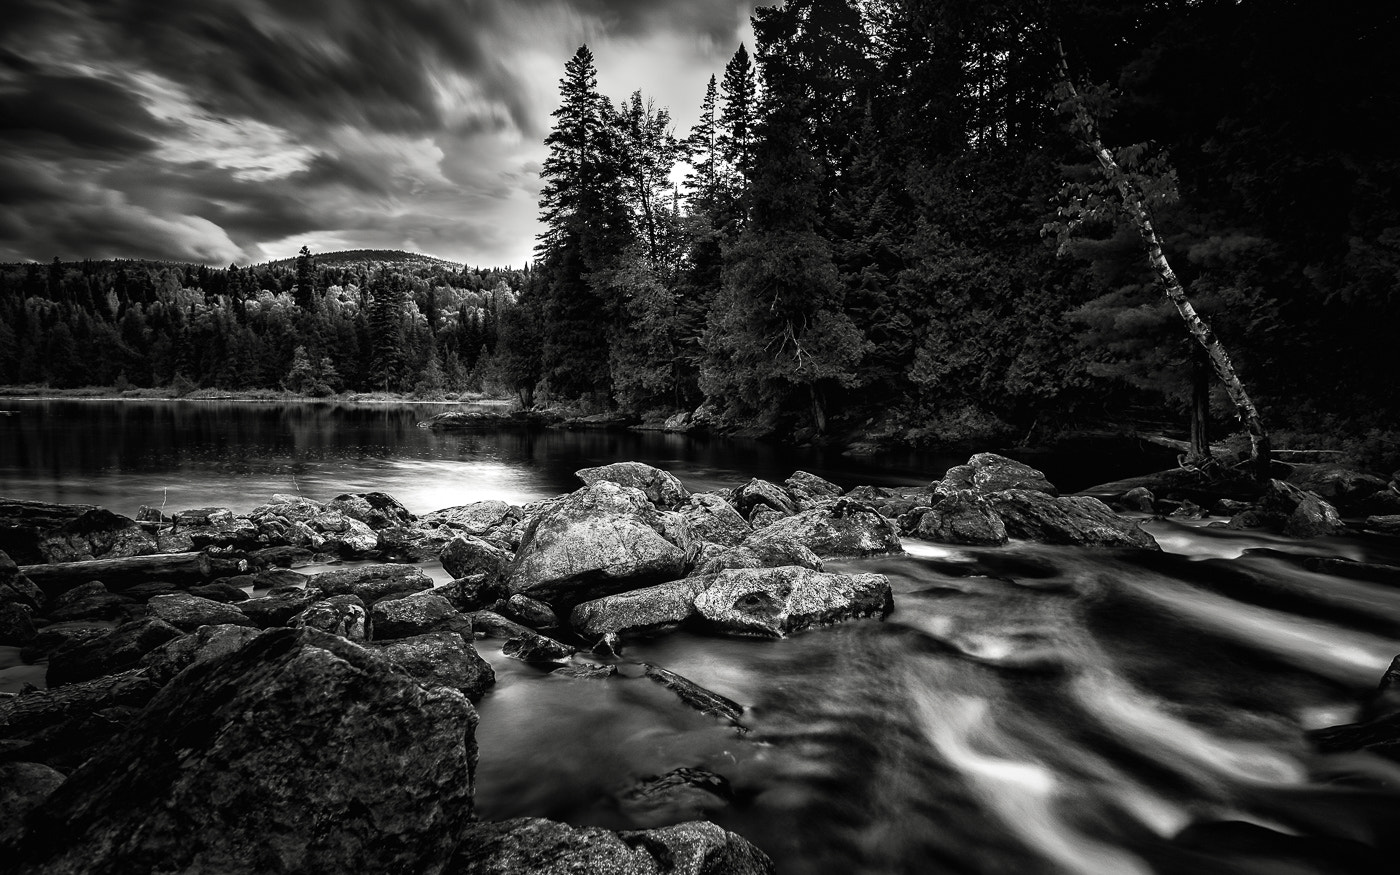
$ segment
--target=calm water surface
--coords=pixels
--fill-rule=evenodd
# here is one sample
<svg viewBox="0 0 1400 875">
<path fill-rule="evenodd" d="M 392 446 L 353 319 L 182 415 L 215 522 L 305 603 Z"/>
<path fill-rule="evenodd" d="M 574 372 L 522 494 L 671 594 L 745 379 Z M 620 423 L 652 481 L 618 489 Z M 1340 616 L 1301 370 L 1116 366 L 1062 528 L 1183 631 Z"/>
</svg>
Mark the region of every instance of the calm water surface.
<svg viewBox="0 0 1400 875">
<path fill-rule="evenodd" d="M 707 767 L 731 780 L 736 802 L 709 815 L 769 851 L 782 873 L 1276 873 L 1388 872 L 1400 847 L 1400 766 L 1369 755 L 1318 756 L 1303 742 L 1302 731 L 1350 720 L 1400 647 L 1400 591 L 1313 573 L 1302 564 L 1309 554 L 1400 563 L 1394 540 L 1345 536 L 1306 542 L 1164 521 L 1146 522 L 1165 552 L 1146 554 L 1015 544 L 1002 548 L 949 548 L 910 541 L 905 557 L 829 562 L 829 569 L 886 573 L 895 589 L 896 609 L 886 622 L 860 621 L 775 642 L 701 638 L 683 632 L 629 646 L 622 676 L 605 681 L 569 681 L 501 656 L 499 642 L 478 642 L 499 678 L 480 706 L 477 811 L 485 819 L 532 815 L 620 829 L 671 823 L 676 812 L 640 810 L 623 800 L 635 780 L 682 766 Z M 200 403 L 9 402 L 19 415 L 0 418 L 0 495 L 98 503 L 129 514 L 142 504 L 253 506 L 278 491 L 327 498 L 344 490 L 382 489 L 418 512 L 486 497 L 522 501 L 575 488 L 573 469 L 635 458 L 672 470 L 695 490 L 808 469 L 842 483 L 925 483 L 955 461 L 914 457 L 859 461 L 745 443 L 627 434 L 532 433 L 437 434 L 415 427 L 438 408 L 301 406 Z M 680 706 L 668 692 L 636 675 L 639 660 L 663 665 L 746 705 L 746 736 Z M 1092 471 L 1067 460 L 1040 462 L 1063 488 L 1133 473 L 1097 457 Z"/>
</svg>

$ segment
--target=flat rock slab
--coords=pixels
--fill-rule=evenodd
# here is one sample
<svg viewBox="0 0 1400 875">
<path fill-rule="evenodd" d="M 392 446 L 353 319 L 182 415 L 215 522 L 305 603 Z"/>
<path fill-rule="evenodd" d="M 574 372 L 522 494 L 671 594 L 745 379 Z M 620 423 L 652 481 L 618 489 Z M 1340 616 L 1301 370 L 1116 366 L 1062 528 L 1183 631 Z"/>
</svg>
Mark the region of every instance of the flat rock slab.
<svg viewBox="0 0 1400 875">
<path fill-rule="evenodd" d="M 699 623 L 709 630 L 731 635 L 779 638 L 810 628 L 862 617 L 884 617 L 894 608 L 889 581 L 881 574 L 831 574 L 797 566 L 764 569 L 733 569 L 718 573 L 695 595 L 694 604 Z"/>
</svg>

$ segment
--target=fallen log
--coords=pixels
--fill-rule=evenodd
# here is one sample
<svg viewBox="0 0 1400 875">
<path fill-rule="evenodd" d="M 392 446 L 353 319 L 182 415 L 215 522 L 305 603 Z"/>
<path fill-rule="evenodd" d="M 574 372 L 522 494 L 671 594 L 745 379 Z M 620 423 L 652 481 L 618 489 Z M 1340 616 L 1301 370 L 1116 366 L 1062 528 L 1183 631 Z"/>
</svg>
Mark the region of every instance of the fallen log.
<svg viewBox="0 0 1400 875">
<path fill-rule="evenodd" d="M 682 676 L 651 664 L 641 663 L 645 670 L 645 676 L 675 693 L 682 702 L 701 713 L 726 721 L 743 732 L 747 732 L 747 728 L 741 721 L 743 708 L 737 703 Z"/>
<path fill-rule="evenodd" d="M 204 552 L 187 552 L 21 566 L 19 570 L 51 598 L 81 584 L 96 580 L 102 581 L 110 591 L 115 592 L 144 582 L 159 581 L 184 586 L 206 582 L 217 578 L 247 573 L 250 569 L 247 560 L 214 556 Z"/>
</svg>

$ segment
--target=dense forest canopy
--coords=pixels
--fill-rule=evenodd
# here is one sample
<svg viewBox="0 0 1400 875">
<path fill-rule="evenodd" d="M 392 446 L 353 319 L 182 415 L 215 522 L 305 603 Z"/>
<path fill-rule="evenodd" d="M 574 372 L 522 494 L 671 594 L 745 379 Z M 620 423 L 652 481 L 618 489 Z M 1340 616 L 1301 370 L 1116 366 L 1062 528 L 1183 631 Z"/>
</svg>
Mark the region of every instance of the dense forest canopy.
<svg viewBox="0 0 1400 875">
<path fill-rule="evenodd" d="M 1273 424 L 1313 431 L 1388 429 L 1400 410 L 1392 337 L 1400 306 L 1400 159 L 1394 13 L 1302 0 L 1073 0 L 1045 3 L 940 0 L 796 0 L 756 11 L 754 46 L 740 46 L 696 98 L 701 121 L 684 132 L 646 94 L 602 95 L 587 46 L 566 61 L 544 167 L 537 259 L 530 271 L 465 271 L 441 263 L 319 258 L 228 270 L 128 263 L 12 265 L 0 272 L 0 381 L 159 384 L 178 379 L 222 388 L 279 385 L 408 389 L 423 383 L 461 389 L 484 376 L 522 397 L 660 414 L 699 408 L 716 424 L 808 438 L 857 433 L 913 443 L 1130 420 L 1184 423 L 1202 369 L 1192 343 L 1155 282 L 1134 229 L 1122 217 L 1057 97 L 1060 52 L 1106 143 L 1143 188 L 1170 262 Z M 1233 411 L 1217 396 L 1214 416 L 1223 425 Z"/>
</svg>

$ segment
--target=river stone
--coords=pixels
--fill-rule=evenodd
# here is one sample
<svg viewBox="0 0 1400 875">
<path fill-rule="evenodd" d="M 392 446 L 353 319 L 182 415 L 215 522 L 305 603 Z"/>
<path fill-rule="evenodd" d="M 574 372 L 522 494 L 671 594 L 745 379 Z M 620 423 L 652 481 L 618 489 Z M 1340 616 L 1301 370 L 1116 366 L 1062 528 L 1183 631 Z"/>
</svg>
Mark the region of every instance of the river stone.
<svg viewBox="0 0 1400 875">
<path fill-rule="evenodd" d="M 222 580 L 211 583 L 189 587 L 186 592 L 192 595 L 224 603 L 234 603 L 248 600 L 250 596 L 240 587 Z M 130 595 L 130 590 L 124 590 L 124 594 Z"/>
<path fill-rule="evenodd" d="M 29 692 L 19 696 L 0 700 L 0 743 L 9 740 L 24 742 L 23 759 L 44 763 L 62 771 L 73 769 L 104 748 L 128 725 L 159 690 L 159 685 L 141 669 L 131 669 L 114 675 L 101 677 L 56 688 Z"/>
<path fill-rule="evenodd" d="M 724 634 L 780 638 L 811 627 L 831 624 L 859 617 L 885 617 L 893 608 L 892 590 L 884 574 L 830 574 L 796 566 L 767 569 L 737 569 L 720 572 L 695 596 L 694 603 L 698 618 L 705 627 Z"/>
<path fill-rule="evenodd" d="M 159 618 L 152 617 L 123 624 L 100 638 L 70 642 L 53 651 L 50 655 L 46 672 L 46 682 L 50 689 L 89 680 L 136 667 L 145 655 L 184 634 L 179 628 Z"/>
<path fill-rule="evenodd" d="M 843 496 L 848 500 L 859 502 L 873 508 L 886 518 L 895 519 L 906 516 L 916 509 L 930 507 L 940 499 L 926 487 L 913 486 L 907 487 L 881 487 L 865 485 L 853 488 Z"/>
<path fill-rule="evenodd" d="M 337 511 L 366 525 L 376 531 L 392 527 L 408 526 L 414 523 L 417 518 L 392 496 L 381 492 L 368 492 L 364 493 L 349 493 L 338 495 L 326 504 L 327 509 Z"/>
<path fill-rule="evenodd" d="M 481 537 L 487 535 L 500 528 L 514 527 L 525 516 L 522 508 L 503 501 L 487 500 L 438 510 L 420 517 L 419 522 L 420 527 L 444 527 L 460 533 Z"/>
<path fill-rule="evenodd" d="M 474 702 L 478 701 L 495 682 L 494 671 L 469 642 L 456 632 L 437 631 L 372 645 L 375 649 L 392 663 L 405 671 L 423 685 L 445 686 L 457 690 Z"/>
<path fill-rule="evenodd" d="M 156 540 L 135 521 L 102 508 L 93 508 L 73 519 L 44 533 L 37 547 L 47 563 L 100 559 L 120 558 L 155 553 L 158 549 Z"/>
<path fill-rule="evenodd" d="M 1338 465 L 1321 463 L 1323 464 L 1298 464 L 1288 473 L 1287 482 L 1316 495 L 1323 500 L 1335 505 L 1350 507 L 1359 503 L 1371 496 L 1388 488 L 1388 482 L 1380 477 L 1360 472 Z"/>
<path fill-rule="evenodd" d="M 752 531 L 752 527 L 734 508 L 730 503 L 718 496 L 706 493 L 692 494 L 687 503 L 674 514 L 670 515 L 673 521 L 667 528 L 671 540 L 683 549 L 687 549 L 697 542 L 708 542 L 728 546 L 734 546 L 742 542 Z"/>
<path fill-rule="evenodd" d="M 749 513 L 747 522 L 754 531 L 762 529 L 779 520 L 786 519 L 788 515 L 764 504 L 756 504 Z"/>
<path fill-rule="evenodd" d="M 513 559 L 509 552 L 482 538 L 468 535 L 460 535 L 451 539 L 443 548 L 439 556 L 445 570 L 455 578 L 464 578 L 479 574 L 486 574 L 489 578 L 498 579 L 504 576 Z"/>
<path fill-rule="evenodd" d="M 323 597 L 324 593 L 319 589 L 312 587 L 307 589 L 291 588 L 276 590 L 272 594 L 238 603 L 236 608 L 261 628 L 266 629 L 285 626 L 292 618 Z"/>
<path fill-rule="evenodd" d="M 489 610 L 478 610 L 468 614 L 472 624 L 473 632 L 487 638 L 508 639 L 518 637 L 527 637 L 537 633 L 522 624 Z"/>
<path fill-rule="evenodd" d="M 770 859 L 748 841 L 713 824 L 701 821 L 644 831 L 614 832 L 596 827 L 576 827 L 538 818 L 524 818 L 470 825 L 443 875 L 576 875 L 582 873 L 615 873 L 619 875 L 772 875 L 774 868 Z"/>
<path fill-rule="evenodd" d="M 0 550 L 0 604 L 23 604 L 38 611 L 45 605 L 44 592 L 27 577 L 19 573 L 18 567 L 9 555 Z"/>
<path fill-rule="evenodd" d="M 796 541 L 822 557 L 858 557 L 899 553 L 903 550 L 896 527 L 872 507 L 843 497 L 832 504 L 805 511 L 771 524 L 753 535 L 746 543 L 750 545 L 778 540 Z"/>
<path fill-rule="evenodd" d="M 574 474 L 588 486 L 604 481 L 638 489 L 659 509 L 674 510 L 684 505 L 690 496 L 689 492 L 674 475 L 646 464 L 633 461 L 615 463 L 599 467 L 581 469 Z"/>
<path fill-rule="evenodd" d="M 378 533 L 362 522 L 339 511 L 329 509 L 314 516 L 307 524 L 311 528 L 310 547 L 315 551 L 334 553 L 344 558 L 364 558 L 377 552 L 379 541 Z"/>
<path fill-rule="evenodd" d="M 754 535 L 737 547 L 707 552 L 700 558 L 690 576 L 711 575 L 727 569 L 780 567 L 796 565 L 822 571 L 823 561 L 808 547 L 792 538 L 774 537 L 766 534 Z"/>
<path fill-rule="evenodd" d="M 1387 515 L 1376 515 L 1368 516 L 1365 520 L 1365 527 L 1372 531 L 1393 535 L 1400 534 L 1400 515 L 1394 514 Z"/>
<path fill-rule="evenodd" d="M 1346 527 L 1335 508 L 1329 503 L 1313 494 L 1309 494 L 1295 508 L 1284 525 L 1283 534 L 1296 538 L 1309 538 L 1340 533 L 1345 531 Z"/>
<path fill-rule="evenodd" d="M 951 494 L 921 516 L 917 527 L 912 534 L 919 538 L 941 543 L 968 545 L 1001 545 L 1007 542 L 1007 530 L 1001 519 L 986 500 L 971 491 Z"/>
<path fill-rule="evenodd" d="M 1144 513 L 1153 513 L 1155 509 L 1155 497 L 1151 491 L 1144 486 L 1136 486 L 1118 498 L 1117 503 L 1121 508 Z"/>
<path fill-rule="evenodd" d="M 1041 491 L 1021 490 L 1008 490 L 987 495 L 987 500 L 1004 523 L 1008 536 L 1052 544 L 1071 544 L 1088 546 L 1131 547 L 1152 550 L 1160 549 L 1151 535 L 1143 531 L 1137 522 L 1119 516 L 1098 499 L 1086 496 L 1054 497 Z"/>
<path fill-rule="evenodd" d="M 743 709 L 738 703 L 685 677 L 658 666 L 646 663 L 640 663 L 644 671 L 644 677 L 668 689 L 685 705 L 705 715 L 723 720 L 738 728 L 742 734 L 748 731 L 741 721 Z"/>
<path fill-rule="evenodd" d="M 313 575 L 305 582 L 308 588 L 318 588 L 327 596 L 349 594 L 357 595 L 367 606 L 387 596 L 406 593 L 420 592 L 433 588 L 433 581 L 420 568 L 399 564 L 381 564 L 362 565 L 328 571 Z"/>
<path fill-rule="evenodd" d="M 684 552 L 659 534 L 660 518 L 641 491 L 603 481 L 570 494 L 528 522 L 508 580 L 511 590 L 551 604 L 580 602 L 603 595 L 630 590 L 681 576 L 685 561 Z"/>
<path fill-rule="evenodd" d="M 585 602 L 575 607 L 570 616 L 570 623 L 575 633 L 590 641 L 601 638 L 610 633 L 632 636 L 646 636 L 674 630 L 695 615 L 694 597 L 712 578 L 692 577 Z"/>
<path fill-rule="evenodd" d="M 550 671 L 550 675 L 579 680 L 601 680 L 618 675 L 617 665 L 603 665 L 592 663 L 576 663 L 572 662 Z"/>
<path fill-rule="evenodd" d="M 633 824 L 645 827 L 655 827 L 706 819 L 715 812 L 729 806 L 733 801 L 734 795 L 729 781 L 720 774 L 701 768 L 682 767 L 658 776 L 643 777 L 617 797 L 618 807 Z"/>
<path fill-rule="evenodd" d="M 101 592 L 61 605 L 53 603 L 45 610 L 45 615 L 51 622 L 66 622 L 86 620 L 109 620 L 128 619 L 133 614 L 142 614 L 146 611 L 133 599 L 124 593 L 120 594 Z"/>
<path fill-rule="evenodd" d="M 567 660 L 577 649 L 550 638 L 539 634 L 530 629 L 526 632 L 507 639 L 502 648 L 503 655 L 529 663 L 540 663 L 557 662 Z"/>
<path fill-rule="evenodd" d="M 785 490 L 792 496 L 799 511 L 811 509 L 840 497 L 843 491 L 839 486 L 816 475 L 800 470 L 794 472 L 784 483 Z"/>
<path fill-rule="evenodd" d="M 0 603 L 0 646 L 21 647 L 33 640 L 38 635 L 32 619 L 32 607 L 18 603 Z"/>
<path fill-rule="evenodd" d="M 368 639 L 368 615 L 363 603 L 356 595 L 344 594 L 315 602 L 289 620 L 287 625 L 297 628 L 309 627 L 362 643 Z"/>
<path fill-rule="evenodd" d="M 92 505 L 68 505 L 34 501 L 0 498 L 0 550 L 18 565 L 40 564 L 51 561 L 40 548 L 40 544 L 46 533 L 71 522 L 86 513 L 98 509 Z"/>
<path fill-rule="evenodd" d="M 177 511 L 171 515 L 171 527 L 159 529 L 158 538 L 162 552 L 187 552 L 211 547 L 224 548 L 228 547 L 247 548 L 258 546 L 259 528 L 250 517 L 235 514 L 231 509 L 220 507 L 210 507 Z"/>
<path fill-rule="evenodd" d="M 480 610 L 507 597 L 508 591 L 504 581 L 484 574 L 476 574 L 470 576 L 453 580 L 433 591 L 447 599 L 456 609 L 467 612 Z"/>
<path fill-rule="evenodd" d="M 63 592 L 52 596 L 48 601 L 49 610 L 69 607 L 81 603 L 91 598 L 112 594 L 101 580 L 94 580 L 73 587 Z"/>
<path fill-rule="evenodd" d="M 177 674 L 192 665 L 209 661 L 240 649 L 260 633 L 260 629 L 237 625 L 205 626 L 166 643 L 143 656 L 139 664 L 153 680 L 162 685 L 166 684 Z"/>
<path fill-rule="evenodd" d="M 1040 471 L 1022 463 L 994 453 L 980 453 L 970 457 L 966 465 L 949 469 L 941 482 L 933 488 L 941 496 L 968 489 L 983 495 L 1010 490 L 1033 491 L 1053 496 L 1058 495 L 1058 491 Z"/>
<path fill-rule="evenodd" d="M 559 619 L 548 605 L 520 594 L 515 594 L 506 599 L 500 609 L 503 614 L 533 629 L 544 630 L 556 628 L 559 624 Z"/>
<path fill-rule="evenodd" d="M 781 513 L 785 516 L 798 512 L 798 507 L 792 496 L 780 487 L 768 481 L 757 478 L 753 478 L 735 492 L 735 501 L 739 512 L 746 517 L 751 519 L 751 514 L 754 508 L 761 505 L 766 506 Z"/>
<path fill-rule="evenodd" d="M 148 613 L 184 631 L 192 631 L 202 625 L 257 625 L 239 607 L 184 593 L 153 597 L 147 603 Z"/>
<path fill-rule="evenodd" d="M 21 648 L 20 657 L 23 662 L 31 664 L 47 658 L 51 653 L 70 642 L 92 640 L 106 636 L 114 627 L 110 624 L 76 621 L 72 622 L 57 623 L 38 629 L 35 636 Z"/>
<path fill-rule="evenodd" d="M 342 638 L 310 630 L 281 629 L 263 634 L 235 653 L 186 669 L 161 691 L 124 734 L 82 766 L 31 815 L 31 828 L 19 858 L 20 867 L 51 873 L 108 872 L 432 872 L 443 868 L 472 818 L 476 712 L 456 690 L 421 686 L 381 657 Z"/>
<path fill-rule="evenodd" d="M 374 641 L 404 638 L 439 631 L 456 632 L 469 641 L 474 636 L 470 617 L 459 611 L 446 599 L 434 592 L 428 591 L 398 598 L 383 599 L 370 607 L 370 626 Z"/>
<path fill-rule="evenodd" d="M 0 854 L 10 855 L 14 845 L 23 834 L 25 817 L 47 798 L 66 779 L 62 773 L 44 764 L 28 762 L 0 762 Z"/>
</svg>

